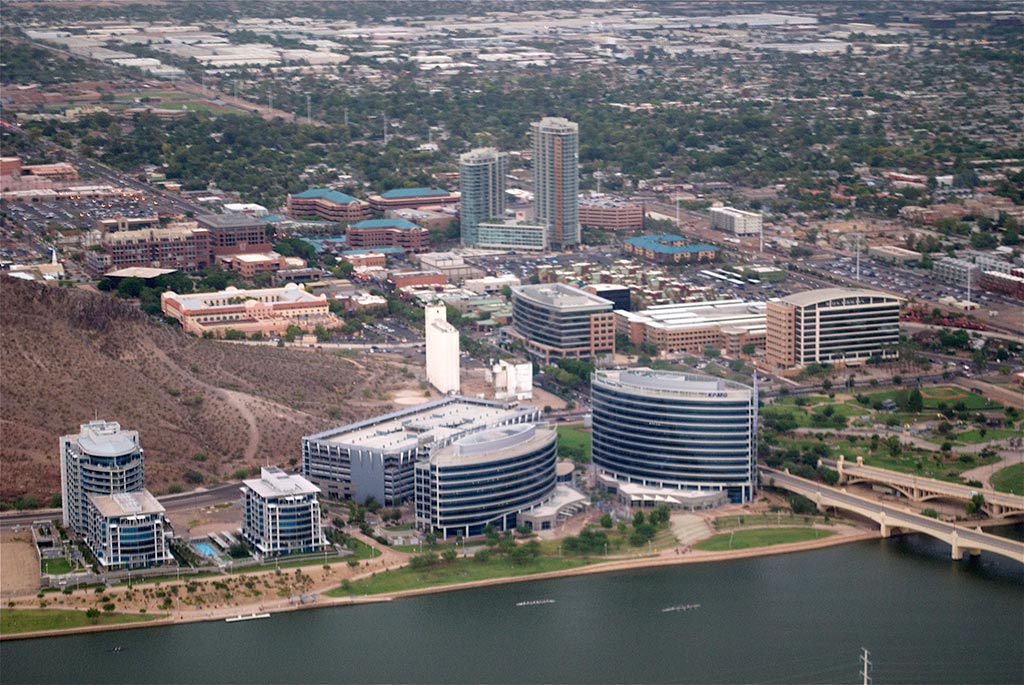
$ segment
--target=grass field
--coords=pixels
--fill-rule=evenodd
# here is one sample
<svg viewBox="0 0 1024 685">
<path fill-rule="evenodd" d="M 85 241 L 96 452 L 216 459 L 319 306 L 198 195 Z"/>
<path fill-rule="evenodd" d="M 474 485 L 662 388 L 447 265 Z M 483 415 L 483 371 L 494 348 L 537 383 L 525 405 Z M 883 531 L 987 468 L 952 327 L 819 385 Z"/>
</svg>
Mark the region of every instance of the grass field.
<svg viewBox="0 0 1024 685">
<path fill-rule="evenodd" d="M 41 562 L 41 569 L 42 573 L 54 575 L 60 575 L 70 573 L 74 568 L 68 560 L 63 557 L 52 559 L 43 559 Z"/>
<path fill-rule="evenodd" d="M 733 515 L 715 518 L 715 530 L 726 530 L 748 526 L 786 525 L 787 526 L 816 524 L 821 525 L 834 525 L 834 521 L 827 521 L 823 516 L 809 516 L 778 512 L 772 513 Z"/>
<path fill-rule="evenodd" d="M 974 444 L 1007 438 L 1014 437 L 1021 435 L 1021 431 L 1013 429 L 999 428 L 994 429 L 986 429 L 984 435 L 976 429 L 957 434 L 954 439 L 958 442 L 969 444 Z"/>
<path fill-rule="evenodd" d="M 760 547 L 818 539 L 831 536 L 833 533 L 829 531 L 822 531 L 812 528 L 768 528 L 764 529 L 749 529 L 720 534 L 694 544 L 694 548 L 705 551 L 724 551 Z"/>
<path fill-rule="evenodd" d="M 1020 496 L 1024 496 L 1024 463 L 1007 466 L 993 474 L 990 479 L 990 483 L 995 490 Z"/>
<path fill-rule="evenodd" d="M 95 625 L 105 626 L 150 621 L 164 617 L 164 614 L 141 614 L 103 613 L 95 619 L 88 618 L 85 611 L 67 610 L 18 610 L 5 608 L 0 610 L 0 635 L 8 635 L 16 633 L 77 628 Z"/>
<path fill-rule="evenodd" d="M 522 565 L 514 565 L 504 557 L 495 557 L 484 563 L 470 558 L 461 558 L 449 563 L 442 562 L 427 569 L 413 569 L 409 567 L 376 574 L 371 577 L 351 583 L 347 590 L 340 586 L 325 593 L 330 596 L 366 595 L 396 592 L 406 590 L 497 578 L 517 577 L 584 566 L 589 561 L 577 559 L 539 558 Z"/>
<path fill-rule="evenodd" d="M 559 455 L 578 463 L 590 463 L 592 456 L 592 444 L 590 431 L 584 429 L 582 424 L 567 424 L 557 426 L 558 440 L 558 449 Z"/>
</svg>

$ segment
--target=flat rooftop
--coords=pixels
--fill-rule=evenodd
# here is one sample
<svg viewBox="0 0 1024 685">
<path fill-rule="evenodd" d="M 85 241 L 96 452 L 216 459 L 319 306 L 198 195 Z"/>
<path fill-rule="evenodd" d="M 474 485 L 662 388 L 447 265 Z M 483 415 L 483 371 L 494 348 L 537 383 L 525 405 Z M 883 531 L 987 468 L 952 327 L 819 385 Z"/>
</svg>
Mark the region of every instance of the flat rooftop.
<svg viewBox="0 0 1024 685">
<path fill-rule="evenodd" d="M 766 328 L 766 303 L 734 299 L 712 302 L 694 302 L 655 306 L 638 312 L 632 312 L 616 310 L 616 314 L 629 320 L 641 322 L 653 328 L 672 329 L 686 329 L 705 328 L 715 326 L 724 328 L 757 330 Z"/>
<path fill-rule="evenodd" d="M 301 475 L 291 475 L 276 467 L 263 467 L 261 471 L 261 478 L 244 480 L 244 485 L 261 497 L 267 499 L 290 496 L 316 494 L 320 492 L 320 488 L 314 485 Z"/>
<path fill-rule="evenodd" d="M 632 369 L 599 371 L 595 372 L 594 380 L 606 385 L 616 386 L 625 390 L 634 390 L 643 393 L 650 393 L 678 395 L 698 395 L 706 397 L 726 397 L 737 392 L 748 396 L 754 390 L 749 386 L 711 376 L 681 372 L 656 370 L 640 367 Z"/>
<path fill-rule="evenodd" d="M 512 290 L 515 295 L 535 302 L 545 306 L 561 309 L 586 308 L 591 309 L 606 309 L 610 311 L 613 303 L 608 300 L 571 286 L 560 283 L 545 284 L 520 286 L 512 286 Z"/>
<path fill-rule="evenodd" d="M 80 448 L 91 455 L 112 457 L 130 453 L 138 449 L 138 431 L 123 431 L 118 423 L 101 420 L 95 420 L 81 426 L 79 435 L 64 436 L 64 439 L 69 439 L 73 442 L 77 442 Z"/>
<path fill-rule="evenodd" d="M 247 289 L 239 289 L 232 286 L 222 291 L 210 293 L 181 294 L 170 292 L 164 293 L 163 297 L 176 300 L 182 305 L 182 309 L 190 312 L 215 309 L 226 306 L 233 306 L 251 300 L 269 303 L 314 303 L 325 299 L 324 295 L 312 295 L 296 284 L 291 283 L 279 288 Z"/>
<path fill-rule="evenodd" d="M 455 466 L 479 464 L 503 460 L 528 451 L 535 451 L 551 440 L 555 432 L 551 429 L 539 428 L 534 424 L 516 424 L 472 433 L 438 450 L 431 455 L 431 461 L 438 466 Z"/>
<path fill-rule="evenodd" d="M 92 503 L 104 517 L 109 518 L 127 516 L 157 514 L 164 513 L 165 509 L 148 490 L 133 492 L 117 493 L 110 495 L 100 495 L 92 494 L 88 496 Z"/>
<path fill-rule="evenodd" d="M 454 396 L 432 402 L 306 437 L 305 440 L 391 452 L 415 451 L 421 443 L 434 442 L 446 444 L 466 434 L 513 421 L 516 417 L 536 414 L 535 407 Z"/>
</svg>

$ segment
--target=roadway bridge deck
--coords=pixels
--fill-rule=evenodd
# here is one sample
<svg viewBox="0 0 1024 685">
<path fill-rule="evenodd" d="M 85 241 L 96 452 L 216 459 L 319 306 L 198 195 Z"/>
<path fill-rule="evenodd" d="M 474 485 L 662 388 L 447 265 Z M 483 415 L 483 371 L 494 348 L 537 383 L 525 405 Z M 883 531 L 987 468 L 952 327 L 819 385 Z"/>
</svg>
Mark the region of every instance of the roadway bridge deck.
<svg viewBox="0 0 1024 685">
<path fill-rule="evenodd" d="M 864 482 L 882 484 L 893 488 L 915 503 L 936 499 L 943 499 L 967 502 L 980 493 L 985 498 L 980 510 L 990 517 L 995 517 L 1024 514 L 1024 497 L 990 490 L 982 490 L 968 486 L 863 465 L 862 457 L 858 457 L 856 463 L 846 461 L 841 454 L 838 460 L 822 460 L 823 464 L 837 470 L 840 476 L 840 483 L 853 484 Z"/>
<path fill-rule="evenodd" d="M 1012 540 L 985 533 L 980 530 L 938 520 L 822 484 L 794 476 L 787 472 L 761 466 L 762 478 L 772 483 L 773 487 L 781 488 L 807 497 L 816 503 L 819 508 L 832 507 L 854 513 L 878 523 L 882 537 L 888 537 L 897 532 L 916 532 L 925 534 L 943 541 L 951 546 L 952 559 L 962 559 L 965 552 L 975 556 L 983 551 L 1001 555 L 1024 565 L 1024 542 Z"/>
</svg>

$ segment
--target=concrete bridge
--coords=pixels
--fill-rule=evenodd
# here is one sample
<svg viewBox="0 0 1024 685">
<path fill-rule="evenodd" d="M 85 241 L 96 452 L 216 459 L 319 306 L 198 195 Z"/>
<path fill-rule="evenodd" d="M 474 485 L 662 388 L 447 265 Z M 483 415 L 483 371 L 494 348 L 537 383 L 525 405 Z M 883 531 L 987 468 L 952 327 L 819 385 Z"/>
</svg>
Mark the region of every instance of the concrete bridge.
<svg viewBox="0 0 1024 685">
<path fill-rule="evenodd" d="M 1024 564 L 1024 543 L 985 533 L 980 530 L 960 526 L 928 517 L 867 498 L 851 494 L 842 490 L 794 476 L 786 472 L 761 466 L 762 479 L 776 487 L 808 497 L 821 509 L 832 507 L 854 513 L 878 523 L 882 537 L 889 537 L 895 533 L 908 532 L 918 532 L 934 537 L 950 545 L 952 559 L 962 559 L 965 552 L 975 556 L 984 551 L 994 553 Z"/>
<path fill-rule="evenodd" d="M 980 511 L 990 517 L 1010 516 L 1017 514 L 1024 514 L 1024 497 L 1011 494 L 977 488 L 863 465 L 863 459 L 858 457 L 856 463 L 847 462 L 841 454 L 836 461 L 822 459 L 822 464 L 838 470 L 841 484 L 869 483 L 887 485 L 914 502 L 923 502 L 937 499 L 967 502 L 976 494 L 982 494 L 985 499 Z"/>
</svg>

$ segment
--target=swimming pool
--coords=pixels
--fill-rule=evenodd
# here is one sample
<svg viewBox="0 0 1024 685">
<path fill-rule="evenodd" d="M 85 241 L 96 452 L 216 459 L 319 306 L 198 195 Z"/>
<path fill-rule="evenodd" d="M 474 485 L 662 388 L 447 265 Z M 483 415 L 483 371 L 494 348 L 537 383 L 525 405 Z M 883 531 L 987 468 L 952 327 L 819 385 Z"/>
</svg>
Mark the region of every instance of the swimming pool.
<svg viewBox="0 0 1024 685">
<path fill-rule="evenodd" d="M 218 552 L 209 542 L 197 542 L 193 543 L 193 547 L 199 551 L 204 557 L 216 558 L 220 556 Z"/>
</svg>

